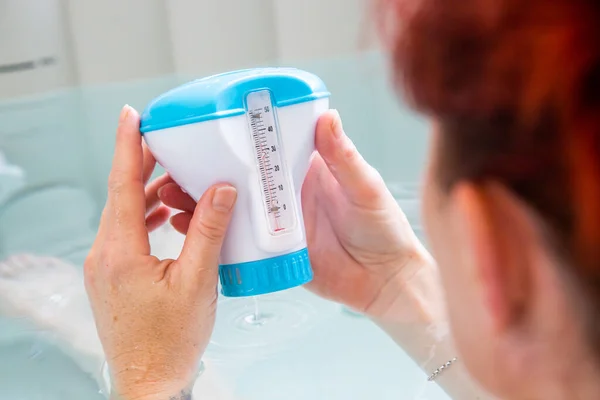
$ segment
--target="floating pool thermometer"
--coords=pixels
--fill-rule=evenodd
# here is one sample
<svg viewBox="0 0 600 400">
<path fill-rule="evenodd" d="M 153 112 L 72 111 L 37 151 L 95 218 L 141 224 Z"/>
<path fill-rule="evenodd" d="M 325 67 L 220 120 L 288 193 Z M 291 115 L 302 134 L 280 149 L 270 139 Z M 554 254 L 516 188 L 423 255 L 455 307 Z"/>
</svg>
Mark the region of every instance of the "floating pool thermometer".
<svg viewBox="0 0 600 400">
<path fill-rule="evenodd" d="M 162 95 L 150 103 L 142 115 L 141 130 L 147 144 L 157 160 L 178 184 L 197 201 L 211 185 L 222 182 L 230 183 L 237 188 L 238 198 L 221 253 L 220 277 L 222 294 L 230 297 L 253 296 L 287 289 L 308 283 L 313 275 L 308 256 L 302 212 L 300 192 L 314 148 L 314 136 L 317 120 L 329 107 L 329 91 L 317 76 L 301 70 L 289 68 L 261 68 L 230 72 L 205 78 L 185 84 Z"/>
</svg>

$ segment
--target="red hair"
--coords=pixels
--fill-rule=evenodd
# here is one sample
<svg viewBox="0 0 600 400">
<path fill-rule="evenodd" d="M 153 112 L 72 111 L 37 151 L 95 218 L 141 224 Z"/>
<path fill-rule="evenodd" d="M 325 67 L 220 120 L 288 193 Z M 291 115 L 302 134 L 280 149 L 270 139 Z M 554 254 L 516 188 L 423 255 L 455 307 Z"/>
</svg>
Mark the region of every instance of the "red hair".
<svg viewBox="0 0 600 400">
<path fill-rule="evenodd" d="M 441 158 L 437 172 L 440 184 L 448 191 L 459 180 L 500 182 L 529 204 L 544 222 L 548 243 L 565 262 L 560 263 L 591 312 L 587 322 L 594 343 L 600 343 L 600 2 L 591 0 L 378 0 L 383 36 L 393 55 L 395 81 L 415 109 L 436 119 L 441 129 Z"/>
</svg>

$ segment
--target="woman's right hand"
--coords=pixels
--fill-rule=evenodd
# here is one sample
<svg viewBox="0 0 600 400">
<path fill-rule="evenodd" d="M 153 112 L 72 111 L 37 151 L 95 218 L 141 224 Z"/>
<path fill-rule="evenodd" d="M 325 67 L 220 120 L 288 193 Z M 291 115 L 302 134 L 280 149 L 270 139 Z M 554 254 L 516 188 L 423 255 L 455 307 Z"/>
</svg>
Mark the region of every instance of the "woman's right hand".
<svg viewBox="0 0 600 400">
<path fill-rule="evenodd" d="M 321 296 L 346 305 L 369 316 L 385 320 L 403 318 L 416 306 L 403 293 L 410 285 L 410 279 L 421 270 L 431 265 L 432 260 L 413 232 L 404 214 L 386 186 L 380 174 L 364 160 L 344 131 L 339 114 L 334 109 L 324 114 L 318 122 L 316 132 L 316 147 L 318 152 L 313 160 L 302 190 L 303 209 L 310 257 L 315 276 L 308 287 Z"/>
<path fill-rule="evenodd" d="M 333 110 L 320 117 L 316 131 L 316 146 L 318 153 L 313 160 L 302 190 L 303 209 L 310 257 L 315 276 L 308 287 L 319 295 L 346 305 L 369 316 L 428 374 L 457 355 L 449 336 L 442 290 L 434 260 L 415 235 L 400 207 L 387 188 L 379 173 L 364 160 L 344 132 L 339 115 Z M 460 366 L 454 366 L 452 374 L 448 374 L 439 381 L 450 396 L 462 399 L 487 399 Z"/>
</svg>

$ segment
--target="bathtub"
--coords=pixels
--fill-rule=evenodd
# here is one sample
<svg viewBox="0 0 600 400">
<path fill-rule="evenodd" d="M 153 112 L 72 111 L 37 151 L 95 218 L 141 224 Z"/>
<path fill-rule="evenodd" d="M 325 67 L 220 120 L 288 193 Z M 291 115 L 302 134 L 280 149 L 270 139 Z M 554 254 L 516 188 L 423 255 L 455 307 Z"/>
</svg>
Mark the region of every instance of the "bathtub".
<svg viewBox="0 0 600 400">
<path fill-rule="evenodd" d="M 61 100 L 51 99 L 51 108 L 41 107 L 39 101 L 32 102 L 40 114 L 32 117 L 23 107 L 27 107 L 27 101 L 20 101 L 17 108 L 0 105 L 0 126 L 14 126 L 11 132 L 0 131 L 0 148 L 4 149 L 9 160 L 17 162 L 25 169 L 31 193 L 49 189 L 50 200 L 37 200 L 39 207 L 25 206 L 19 211 L 30 220 L 23 229 L 22 218 L 14 214 L 9 225 L 0 218 L 0 242 L 10 245 L 3 256 L 19 251 L 39 252 L 63 258 L 80 266 L 93 239 L 100 211 L 105 199 L 106 183 L 114 142 L 114 131 L 119 110 L 126 101 L 141 110 L 148 100 L 184 79 L 180 77 L 165 77 L 160 79 L 85 88 L 63 94 Z M 273 300 L 309 311 L 310 317 L 300 328 L 262 342 L 259 352 L 224 345 L 228 331 L 217 327 L 205 355 L 206 365 L 239 400 L 397 400 L 408 399 L 449 400 L 436 384 L 427 382 L 427 376 L 392 340 L 369 320 L 337 304 L 319 298 L 301 288 L 262 297 L 259 302 Z M 393 182 L 417 182 L 425 152 L 425 124 L 411 113 L 398 107 L 386 79 L 364 80 L 365 71 L 374 71 L 370 66 L 343 59 L 295 66 L 314 72 L 325 80 L 333 93 L 332 106 L 339 110 L 347 130 L 361 152 L 384 176 L 406 210 L 418 235 L 422 236 L 413 186 L 399 185 Z M 48 332 L 39 331 L 23 320 L 0 318 L 0 399 L 37 400 L 99 400 L 104 398 L 96 381 L 80 369 L 54 342 Z M 69 218 L 61 218 L 60 213 L 44 214 L 26 211 L 46 207 L 49 202 L 62 203 Z M 241 301 L 234 307 L 253 308 L 252 299 L 223 299 L 219 300 L 218 319 L 227 314 L 219 311 L 231 306 L 230 301 Z M 60 143 L 40 125 L 28 126 L 51 117 L 55 119 L 51 126 L 60 133 Z M 175 244 L 158 252 L 177 252 Z M 37 221 L 42 221 L 37 230 L 32 230 Z M 65 125 L 66 118 L 74 119 Z M 71 239 L 60 240 L 61 235 Z"/>
</svg>

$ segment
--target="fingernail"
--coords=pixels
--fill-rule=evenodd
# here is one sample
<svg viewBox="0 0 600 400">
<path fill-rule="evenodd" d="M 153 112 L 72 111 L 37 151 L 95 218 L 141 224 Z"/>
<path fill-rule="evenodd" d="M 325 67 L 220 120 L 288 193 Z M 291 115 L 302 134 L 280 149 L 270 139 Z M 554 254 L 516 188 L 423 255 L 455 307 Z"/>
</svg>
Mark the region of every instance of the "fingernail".
<svg viewBox="0 0 600 400">
<path fill-rule="evenodd" d="M 122 123 L 127 120 L 128 116 L 129 116 L 131 111 L 131 107 L 130 106 L 126 104 L 122 109 L 119 120 L 120 123 Z"/>
<path fill-rule="evenodd" d="M 166 185 L 161 187 L 157 190 L 157 194 L 159 198 L 162 198 L 162 194 L 164 189 Z"/>
<path fill-rule="evenodd" d="M 215 210 L 223 212 L 229 212 L 232 208 L 236 200 L 237 192 L 235 188 L 230 186 L 224 186 L 216 189 L 213 196 L 212 205 Z"/>
<path fill-rule="evenodd" d="M 342 137 L 344 133 L 340 115 L 338 111 L 335 109 L 333 109 L 332 112 L 334 116 L 331 126 L 332 132 L 335 138 L 338 139 Z"/>
</svg>

